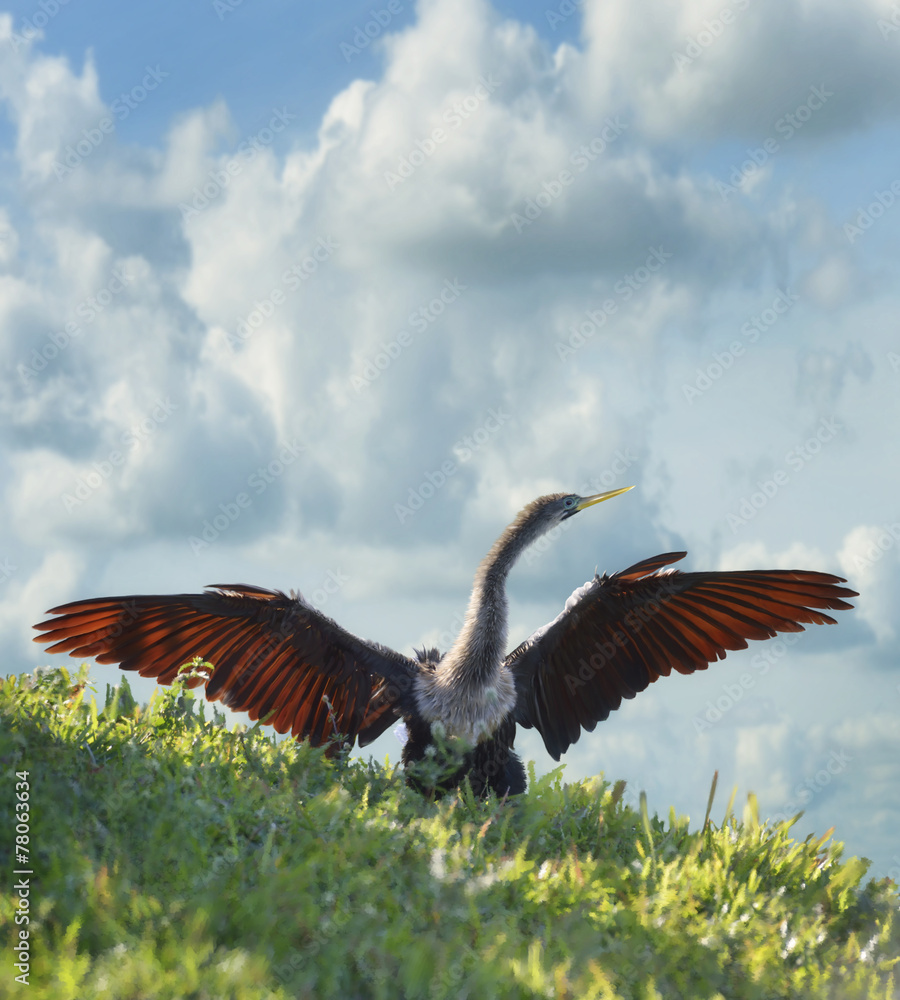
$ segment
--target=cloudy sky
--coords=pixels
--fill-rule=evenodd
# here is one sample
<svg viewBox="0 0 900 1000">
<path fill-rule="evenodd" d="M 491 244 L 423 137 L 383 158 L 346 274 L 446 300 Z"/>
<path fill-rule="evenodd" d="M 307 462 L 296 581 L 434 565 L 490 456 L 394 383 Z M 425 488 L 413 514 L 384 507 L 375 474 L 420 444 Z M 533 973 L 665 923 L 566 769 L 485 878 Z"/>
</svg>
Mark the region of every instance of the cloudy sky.
<svg viewBox="0 0 900 1000">
<path fill-rule="evenodd" d="M 713 770 L 720 769 L 719 816 L 732 786 L 756 792 L 768 817 L 806 810 L 800 834 L 834 827 L 850 851 L 873 858 L 872 874 L 900 876 L 900 672 L 898 668 L 900 296 L 900 10 L 888 0 L 691 0 L 680 3 L 437 0 L 348 3 L 115 3 L 110 0 L 9 0 L 0 20 L 0 343 L 2 353 L 0 621 L 9 670 L 48 663 L 29 630 L 50 605 L 90 595 L 197 591 L 219 581 L 298 589 L 351 630 L 402 649 L 453 640 L 477 562 L 522 503 L 543 492 L 637 486 L 626 495 L 583 514 L 518 565 L 510 580 L 513 642 L 554 616 L 575 585 L 663 550 L 689 549 L 684 569 L 807 567 L 843 574 L 861 594 L 857 610 L 789 642 L 758 643 L 702 674 L 660 681 L 568 752 L 566 775 L 624 778 L 663 815 L 671 805 L 700 822 Z M 532 731 L 519 744 L 542 772 L 552 764 Z M 387 733 L 374 752 L 396 756 L 400 745 Z M 101 688 L 117 671 L 96 668 Z"/>
</svg>

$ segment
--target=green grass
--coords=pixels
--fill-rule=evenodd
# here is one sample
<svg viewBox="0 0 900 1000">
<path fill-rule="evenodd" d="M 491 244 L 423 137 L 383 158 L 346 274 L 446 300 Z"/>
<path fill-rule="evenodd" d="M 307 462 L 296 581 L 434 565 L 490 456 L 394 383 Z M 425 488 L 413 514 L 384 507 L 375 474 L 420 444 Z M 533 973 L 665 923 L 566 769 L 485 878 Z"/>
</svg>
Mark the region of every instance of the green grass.
<svg viewBox="0 0 900 1000">
<path fill-rule="evenodd" d="M 867 861 L 841 859 L 841 845 L 821 839 L 791 840 L 789 825 L 760 824 L 752 796 L 739 822 L 728 807 L 723 824 L 693 831 L 672 809 L 666 822 L 622 803 L 623 786 L 598 779 L 564 785 L 559 771 L 532 781 L 528 793 L 512 801 L 475 801 L 463 792 L 431 804 L 406 788 L 400 771 L 343 757 L 331 760 L 307 745 L 273 741 L 265 730 L 227 731 L 218 718 L 206 722 L 203 702 L 179 687 L 158 692 L 148 707 L 137 706 L 124 682 L 99 707 L 79 675 L 60 670 L 0 682 L 0 858 L 4 875 L 0 896 L 0 994 L 44 998 L 376 998 L 692 998 L 898 998 L 900 947 L 897 888 L 887 880 L 862 886 Z M 16 984 L 12 945 L 23 925 L 15 925 L 15 774 L 28 771 L 30 817 L 29 986 Z"/>
</svg>

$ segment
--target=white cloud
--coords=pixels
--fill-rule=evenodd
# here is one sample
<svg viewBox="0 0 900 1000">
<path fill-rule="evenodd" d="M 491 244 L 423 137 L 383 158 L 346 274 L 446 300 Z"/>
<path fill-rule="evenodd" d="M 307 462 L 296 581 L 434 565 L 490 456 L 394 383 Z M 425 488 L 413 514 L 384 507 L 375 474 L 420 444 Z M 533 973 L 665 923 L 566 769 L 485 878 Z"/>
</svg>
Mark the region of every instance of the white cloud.
<svg viewBox="0 0 900 1000">
<path fill-rule="evenodd" d="M 887 522 L 881 525 L 859 525 L 848 533 L 837 556 L 843 569 L 854 581 L 864 598 L 859 604 L 859 613 L 872 628 L 879 642 L 886 643 L 897 637 L 897 609 L 900 602 L 900 522 Z"/>
<path fill-rule="evenodd" d="M 600 3 L 586 3 L 584 32 L 588 56 L 580 66 L 579 92 L 591 110 L 623 93 L 634 107 L 638 125 L 650 136 L 680 143 L 761 136 L 808 100 L 808 92 L 816 85 L 831 93 L 807 121 L 806 135 L 858 130 L 860 125 L 896 115 L 898 70 L 894 46 L 878 32 L 877 19 L 891 16 L 891 0 L 811 5 L 800 0 L 731 0 L 696 0 L 676 6 L 658 3 L 650 15 L 646 6 Z M 784 142 L 788 132 L 789 122 L 774 136 Z"/>
<path fill-rule="evenodd" d="M 18 643 L 29 643 L 33 637 L 31 626 L 36 608 L 40 608 L 41 613 L 65 600 L 84 572 L 84 558 L 70 550 L 47 553 L 36 568 L 29 574 L 26 568 L 16 566 L 9 581 L 4 584 L 3 604 L 0 610 L 0 627 L 6 635 Z"/>
<path fill-rule="evenodd" d="M 719 560 L 718 569 L 727 570 L 766 568 L 790 569 L 803 568 L 829 572 L 827 560 L 823 553 L 800 542 L 793 543 L 785 551 L 773 552 L 761 541 L 742 543 L 722 553 Z"/>
<path fill-rule="evenodd" d="M 97 73 L 91 57 L 87 57 L 80 77 L 73 72 L 64 58 L 46 56 L 34 52 L 33 42 L 29 39 L 22 44 L 14 44 L 12 16 L 0 13 L 0 44 L 5 52 L 0 74 L 0 95 L 7 103 L 17 123 L 17 140 L 16 153 L 27 181 L 41 181 L 53 176 L 53 161 L 67 142 L 80 138 L 80 129 L 92 127 L 102 115 L 103 107 L 97 92 Z"/>
</svg>

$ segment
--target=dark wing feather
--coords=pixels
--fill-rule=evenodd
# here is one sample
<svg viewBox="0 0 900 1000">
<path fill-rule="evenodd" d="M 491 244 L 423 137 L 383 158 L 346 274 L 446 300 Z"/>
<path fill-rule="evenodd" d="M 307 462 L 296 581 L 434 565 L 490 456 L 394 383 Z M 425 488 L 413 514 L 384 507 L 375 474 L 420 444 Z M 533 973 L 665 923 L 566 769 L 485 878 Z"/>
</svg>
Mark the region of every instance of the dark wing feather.
<svg viewBox="0 0 900 1000">
<path fill-rule="evenodd" d="M 395 700 L 389 684 L 385 683 L 373 693 L 368 706 L 367 712 L 358 736 L 359 747 L 364 747 L 379 737 L 399 716 L 393 706 Z M 444 655 L 435 648 L 426 649 L 414 649 L 420 670 L 433 671 Z"/>
<path fill-rule="evenodd" d="M 685 573 L 661 568 L 687 555 L 680 551 L 647 559 L 611 577 L 596 577 L 571 595 L 563 612 L 553 622 L 536 632 L 505 659 L 513 673 L 517 690 L 516 719 L 522 726 L 538 728 L 549 753 L 556 759 L 579 737 L 582 729 L 590 731 L 627 699 L 673 669 L 688 674 L 724 657 L 727 651 L 746 648 L 748 639 L 766 639 L 780 632 L 803 631 L 803 623 L 834 624 L 835 620 L 818 609 L 839 610 L 853 608 L 844 599 L 857 593 L 839 585 L 847 581 L 826 573 L 796 570 Z"/>
<path fill-rule="evenodd" d="M 52 609 L 47 613 L 60 616 L 34 626 L 43 633 L 34 640 L 51 644 L 48 651 L 95 658 L 99 663 L 114 663 L 166 685 L 172 683 L 182 666 L 199 656 L 214 665 L 209 677 L 193 676 L 187 683 L 192 687 L 205 683 L 207 697 L 258 719 L 275 712 L 269 722 L 277 729 L 320 745 L 333 736 L 332 711 L 337 730 L 351 739 L 372 729 L 375 714 L 383 729 L 402 713 L 412 694 L 412 682 L 420 667 L 412 659 L 354 636 L 302 600 L 277 591 L 242 585 L 218 585 L 196 595 L 135 596 L 102 598 L 73 602 Z"/>
</svg>

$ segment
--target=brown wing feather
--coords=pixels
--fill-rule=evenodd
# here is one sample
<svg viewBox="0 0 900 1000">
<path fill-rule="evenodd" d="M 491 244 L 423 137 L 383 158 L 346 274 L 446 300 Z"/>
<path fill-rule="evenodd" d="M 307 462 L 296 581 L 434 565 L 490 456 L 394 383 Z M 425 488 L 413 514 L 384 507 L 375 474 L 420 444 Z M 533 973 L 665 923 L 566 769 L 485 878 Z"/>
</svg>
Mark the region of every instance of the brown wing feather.
<svg viewBox="0 0 900 1000">
<path fill-rule="evenodd" d="M 278 732 L 289 732 L 319 745 L 329 740 L 335 729 L 352 739 L 373 724 L 370 702 L 377 691 L 377 718 L 386 717 L 385 727 L 404 710 L 419 665 L 388 648 L 355 637 L 303 601 L 276 591 L 242 585 L 226 585 L 207 589 L 203 594 L 98 598 L 61 605 L 47 613 L 58 616 L 34 626 L 42 633 L 34 641 L 50 643 L 49 652 L 67 652 L 74 657 L 94 657 L 99 663 L 114 663 L 164 684 L 172 683 L 182 666 L 198 656 L 214 665 L 209 678 L 195 677 L 188 682 L 193 686 L 205 683 L 207 697 L 258 719 L 275 712 L 270 721 Z"/>
<path fill-rule="evenodd" d="M 561 615 L 547 627 L 540 629 L 507 657 L 506 664 L 513 672 L 517 690 L 516 721 L 539 730 L 549 753 L 556 759 L 579 738 L 581 729 L 590 731 L 629 698 L 672 670 L 689 674 L 725 656 L 727 651 L 746 648 L 748 639 L 768 639 L 780 632 L 803 631 L 803 624 L 834 624 L 836 620 L 820 609 L 841 610 L 853 608 L 843 599 L 857 596 L 840 577 L 813 571 L 789 570 L 689 573 L 659 570 L 687 554 L 682 552 L 653 557 L 611 577 L 597 577 L 573 594 Z"/>
</svg>

